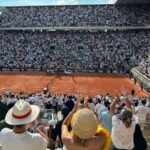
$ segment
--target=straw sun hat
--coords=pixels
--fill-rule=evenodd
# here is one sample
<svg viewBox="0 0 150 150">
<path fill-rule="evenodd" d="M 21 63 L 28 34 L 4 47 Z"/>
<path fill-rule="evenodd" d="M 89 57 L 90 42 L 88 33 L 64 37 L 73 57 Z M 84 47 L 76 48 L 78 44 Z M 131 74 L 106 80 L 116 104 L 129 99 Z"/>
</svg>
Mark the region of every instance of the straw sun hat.
<svg viewBox="0 0 150 150">
<path fill-rule="evenodd" d="M 86 108 L 82 109 L 76 112 L 73 117 L 72 120 L 71 125 L 72 123 L 72 129 L 74 134 L 80 138 L 83 139 L 88 139 L 95 135 L 96 133 L 98 123 L 96 117 L 92 111 Z"/>
<path fill-rule="evenodd" d="M 10 124 L 11 125 L 20 125 L 27 124 L 33 121 L 38 117 L 39 113 L 39 108 L 37 106 L 31 105 L 23 100 L 20 100 L 16 102 L 13 108 L 10 109 L 6 115 L 5 119 L 6 123 Z"/>
</svg>

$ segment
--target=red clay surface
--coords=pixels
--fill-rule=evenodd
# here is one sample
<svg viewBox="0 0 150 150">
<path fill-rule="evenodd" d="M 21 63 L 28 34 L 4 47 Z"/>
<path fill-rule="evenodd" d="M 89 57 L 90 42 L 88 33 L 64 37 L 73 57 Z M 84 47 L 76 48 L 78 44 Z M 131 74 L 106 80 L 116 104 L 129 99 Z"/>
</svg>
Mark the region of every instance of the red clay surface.
<svg viewBox="0 0 150 150">
<path fill-rule="evenodd" d="M 140 96 L 149 96 L 150 94 L 143 92 L 140 91 L 140 87 L 138 85 L 134 85 L 133 81 L 128 78 L 127 76 L 119 74 L 114 74 L 92 73 L 79 73 L 72 75 L 60 75 L 62 76 L 47 75 L 46 73 L 36 72 L 3 72 L 1 73 L 0 74 L 0 93 L 1 93 L 5 91 L 11 91 L 17 93 L 21 91 L 28 93 L 30 93 L 41 92 L 45 86 L 46 87 L 49 83 L 49 91 L 53 92 L 54 93 L 79 93 L 83 95 L 89 95 L 93 96 L 97 93 L 103 94 L 107 92 L 108 92 L 112 95 L 115 95 L 117 91 L 118 92 L 123 91 L 127 91 L 129 95 L 132 88 L 136 89 L 135 90 L 135 95 Z"/>
</svg>

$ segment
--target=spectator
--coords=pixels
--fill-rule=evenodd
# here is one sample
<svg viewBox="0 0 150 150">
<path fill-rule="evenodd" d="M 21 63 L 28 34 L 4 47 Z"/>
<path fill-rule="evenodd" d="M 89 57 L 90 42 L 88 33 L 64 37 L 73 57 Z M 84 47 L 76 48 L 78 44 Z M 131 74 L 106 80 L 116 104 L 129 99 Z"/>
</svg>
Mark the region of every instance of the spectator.
<svg viewBox="0 0 150 150">
<path fill-rule="evenodd" d="M 131 95 L 134 96 L 135 94 L 135 90 L 133 88 L 131 91 Z"/>
<path fill-rule="evenodd" d="M 98 102 L 95 107 L 95 111 L 98 116 L 100 110 L 103 108 L 104 108 L 104 106 L 101 102 L 101 99 L 99 97 L 97 100 Z"/>
<path fill-rule="evenodd" d="M 70 111 L 68 107 L 63 107 L 61 111 L 61 113 L 63 117 L 59 122 L 58 120 L 58 124 L 57 122 L 55 130 L 56 134 L 56 136 L 58 136 L 59 140 L 58 138 L 57 144 L 58 142 L 58 147 L 62 148 L 63 147 L 62 138 L 61 140 L 62 128 L 62 124 L 65 119 L 68 115 Z M 70 125 L 68 128 L 69 132 L 71 129 Z"/>
<path fill-rule="evenodd" d="M 108 107 L 110 104 L 111 103 L 107 100 L 105 100 L 104 103 L 104 107 L 103 107 L 99 110 L 98 117 L 101 121 L 101 116 L 102 112 L 108 111 Z"/>
<path fill-rule="evenodd" d="M 92 98 L 89 98 L 88 103 L 89 109 L 93 111 L 94 111 L 95 107 L 94 103 Z"/>
<path fill-rule="evenodd" d="M 141 87 L 141 91 L 143 91 L 143 83 L 141 81 L 140 85 Z"/>
<path fill-rule="evenodd" d="M 137 81 L 136 77 L 135 79 L 134 77 L 134 83 L 136 86 Z"/>
<path fill-rule="evenodd" d="M 62 109 L 63 105 L 63 99 L 64 97 L 62 93 L 61 95 L 57 96 L 58 102 L 58 111 L 60 111 Z"/>
<path fill-rule="evenodd" d="M 124 149 L 126 150 L 130 150 L 134 149 L 134 138 L 135 127 L 137 123 L 137 122 L 134 116 L 132 111 L 130 110 L 131 106 L 130 102 L 129 102 L 126 98 L 125 103 L 128 108 L 123 108 L 121 111 L 120 115 L 116 115 L 115 112 L 115 107 L 118 101 L 118 98 L 114 100 L 111 105 L 110 110 L 112 117 L 112 136 L 111 134 L 113 144 L 111 150 L 120 150 Z"/>
<path fill-rule="evenodd" d="M 143 59 L 148 57 L 149 38 L 150 32 L 146 30 L 142 31 L 135 30 L 137 31 L 133 31 L 119 32 L 120 31 L 106 33 L 102 32 L 87 32 L 85 35 L 85 32 L 71 32 L 65 32 L 67 31 L 59 32 L 60 31 L 49 33 L 45 31 L 41 32 L 33 32 L 29 33 L 25 32 L 15 32 L 10 31 L 1 33 L 1 54 L 6 57 L 1 57 L 0 64 L 2 64 L 3 68 L 9 70 L 11 65 L 12 70 L 22 68 L 22 71 L 25 67 L 27 71 L 28 70 L 40 70 L 41 67 L 43 71 L 50 70 L 56 73 L 58 66 L 61 70 L 82 71 L 89 71 L 93 70 L 104 71 L 110 71 L 111 68 L 114 71 L 120 72 L 121 71 L 126 73 L 132 64 L 130 60 L 134 57 L 134 62 L 141 62 Z M 133 55 L 132 49 L 137 49 Z M 91 46 L 92 42 L 94 45 Z"/>
<path fill-rule="evenodd" d="M 81 6 L 77 5 L 79 6 L 55 6 L 23 7 L 7 7 L 7 9 L 3 9 L 1 16 L 1 22 L 0 26 L 3 27 L 54 27 L 58 27 L 87 26 L 139 26 L 146 26 L 150 24 L 149 19 L 150 14 L 149 9 L 149 5 L 135 5 L 130 6 L 126 5 L 121 6 L 113 5 L 91 5 Z"/>
<path fill-rule="evenodd" d="M 56 142 L 56 138 L 55 125 L 55 121 L 54 120 L 50 120 L 49 123 L 48 136 L 50 140 L 49 144 L 50 142 L 49 146 L 50 150 L 55 150 L 56 146 L 55 148 Z"/>
<path fill-rule="evenodd" d="M 72 96 L 70 96 L 72 95 L 68 96 L 68 100 L 65 102 L 65 106 L 69 108 L 71 112 L 74 106 L 74 101 L 72 100 Z"/>
<path fill-rule="evenodd" d="M 138 124 L 141 126 L 142 130 L 146 121 L 146 117 L 148 113 L 149 112 L 150 112 L 148 107 L 146 105 L 147 102 L 146 99 L 142 99 L 141 101 L 141 105 L 137 106 L 135 110 L 135 115 L 136 113 L 138 120 Z"/>
<path fill-rule="evenodd" d="M 139 140 L 145 141 L 142 136 L 141 132 L 138 125 L 134 126 L 138 121 L 135 116 L 131 110 L 127 109 L 127 107 L 131 109 L 131 102 L 134 106 L 138 107 L 134 109 L 139 120 L 139 122 L 146 117 L 140 116 L 143 112 L 138 111 L 141 103 L 143 107 L 148 107 L 149 103 L 148 98 L 132 97 L 131 101 L 123 99 L 128 98 L 123 94 L 116 100 L 112 102 L 113 96 L 106 94 L 99 97 L 103 101 L 100 101 L 102 106 L 99 113 L 98 113 L 104 128 L 102 128 L 98 124 L 96 134 L 89 139 L 85 139 L 81 136 L 86 134 L 83 129 L 90 128 L 95 121 L 89 121 L 89 116 L 93 116 L 93 108 L 91 112 L 88 108 L 89 108 L 89 100 L 87 97 L 84 99 L 80 99 L 79 96 L 76 102 L 77 96 L 68 96 L 66 93 L 62 98 L 67 101 L 70 100 L 75 104 L 75 106 L 68 117 L 70 110 L 66 105 L 62 110 L 63 118 L 59 121 L 55 125 L 53 119 L 60 118 L 59 113 L 57 114 L 50 111 L 41 111 L 40 116 L 37 121 L 31 122 L 28 126 L 31 132 L 35 132 L 37 130 L 49 143 L 48 147 L 52 149 L 58 146 L 58 147 L 62 148 L 63 145 L 61 137 L 63 131 L 61 130 L 65 128 L 66 137 L 63 133 L 63 137 L 65 141 L 64 145 L 69 146 L 66 144 L 70 144 L 70 140 L 72 148 L 79 149 L 85 149 L 90 148 L 90 143 L 93 144 L 92 142 L 96 139 L 100 139 L 106 138 L 104 144 L 106 146 L 110 145 L 110 140 L 105 137 L 110 137 L 109 134 L 112 128 L 112 139 L 114 146 L 113 148 L 117 149 L 132 149 L 133 144 L 137 150 L 141 150 L 138 145 Z M 56 97 L 56 100 L 59 101 L 60 95 L 53 94 L 45 95 L 42 93 L 27 94 L 25 93 L 15 94 L 8 91 L 8 92 L 2 95 L 1 98 L 7 95 L 8 98 L 1 100 L 6 102 L 7 104 L 7 100 L 13 101 L 14 97 L 11 95 L 15 95 L 15 97 L 20 97 L 20 95 L 27 101 L 32 100 L 32 97 L 34 97 L 34 105 L 40 106 L 42 110 L 47 108 L 47 102 L 53 101 L 51 100 Z M 147 117 L 146 124 L 144 119 L 143 124 L 145 124 L 143 131 L 144 137 L 149 136 L 149 119 L 150 109 Z M 11 135 L 14 131 L 7 129 L 3 129 L 0 135 L 0 143 L 1 145 L 1 138 L 5 137 L 1 135 L 6 135 L 4 134 Z M 109 110 L 109 106 L 112 101 L 111 107 L 112 106 L 114 114 L 112 118 L 111 118 Z M 82 135 L 77 135 L 76 128 L 84 132 Z M 133 135 L 132 137 L 133 130 L 137 128 L 136 133 L 134 136 L 134 143 L 132 143 Z M 1 129 L 7 126 L 3 121 L 0 124 Z M 20 135 L 25 134 L 33 136 L 28 131 L 24 131 L 24 133 L 20 133 Z M 24 100 L 18 100 L 15 105 L 21 101 L 24 102 Z M 98 148 L 93 146 L 91 150 Z M 71 130 L 70 122 L 73 125 Z M 80 121 L 80 117 L 82 118 L 82 116 L 85 116 Z M 86 125 L 82 128 L 82 124 Z M 80 110 L 77 111 L 78 106 Z M 96 116 L 93 117 L 97 120 Z M 104 106 L 102 105 L 104 100 Z M 112 120 L 112 127 L 111 125 L 111 120 Z M 85 132 L 89 134 L 91 132 Z M 107 132 L 107 135 L 103 134 Z M 114 108 L 114 103 L 116 104 Z M 68 121 L 65 123 L 66 119 Z M 109 149 L 108 147 L 104 149 Z M 11 110 L 13 110 L 14 106 Z M 132 109 L 134 108 L 132 105 Z M 140 114 L 138 117 L 138 113 Z M 68 97 L 68 99 L 65 98 Z"/>
<path fill-rule="evenodd" d="M 104 133 L 96 134 L 97 128 L 98 123 L 96 117 L 92 111 L 87 108 L 83 108 L 83 109 L 77 111 L 79 103 L 79 97 L 76 103 L 75 106 L 71 112 L 68 116 L 64 121 L 62 127 L 62 138 L 63 142 L 67 149 L 72 150 L 76 150 L 76 149 L 80 150 L 84 148 L 85 149 L 86 147 L 86 150 L 94 150 L 105 149 L 109 149 L 110 143 L 109 139 L 109 135 L 107 135 L 107 139 L 105 134 L 107 131 L 102 132 Z M 73 135 L 71 138 L 69 131 L 68 132 L 68 127 L 71 122 Z M 88 98 L 86 98 L 85 101 L 85 106 L 88 106 Z M 105 143 L 108 142 L 108 144 Z"/>
<path fill-rule="evenodd" d="M 2 145 L 3 149 L 12 150 L 12 149 L 19 150 L 27 150 L 25 149 L 31 150 L 35 149 L 38 150 L 42 150 L 46 149 L 47 145 L 47 141 L 39 134 L 34 134 L 27 132 L 28 124 L 36 119 L 39 113 L 39 109 L 38 107 L 33 105 L 29 105 L 28 103 L 23 100 L 19 100 L 14 106 L 13 108 L 9 110 L 7 114 L 5 120 L 7 124 L 14 125 L 14 126 L 13 130 L 6 128 L 1 131 L 0 136 L 0 144 Z"/>
<path fill-rule="evenodd" d="M 112 126 L 112 122 L 110 110 L 110 106 L 109 104 L 108 109 L 107 111 L 103 111 L 101 114 L 101 120 L 103 127 L 107 129 L 110 133 L 111 135 Z"/>
<path fill-rule="evenodd" d="M 5 116 L 8 110 L 7 105 L 3 102 L 2 101 L 2 95 L 0 95 L 0 121 L 1 121 L 5 119 Z"/>
<path fill-rule="evenodd" d="M 57 113 L 58 102 L 56 98 L 56 97 L 53 97 L 51 103 L 52 107 L 55 111 L 57 115 Z"/>
<path fill-rule="evenodd" d="M 150 58 L 144 58 L 139 65 L 137 69 L 144 75 L 148 78 L 150 78 Z"/>
</svg>

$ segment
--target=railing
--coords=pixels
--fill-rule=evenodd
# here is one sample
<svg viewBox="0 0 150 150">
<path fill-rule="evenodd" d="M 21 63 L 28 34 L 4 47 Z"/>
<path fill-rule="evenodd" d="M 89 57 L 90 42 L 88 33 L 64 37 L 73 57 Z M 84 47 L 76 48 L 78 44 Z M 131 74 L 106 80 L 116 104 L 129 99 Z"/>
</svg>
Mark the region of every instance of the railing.
<svg viewBox="0 0 150 150">
<path fill-rule="evenodd" d="M 57 121 L 58 120 L 57 115 L 54 110 L 55 109 L 41 109 L 40 112 L 40 117 L 42 121 L 42 119 L 51 120 L 56 120 Z"/>
<path fill-rule="evenodd" d="M 113 31 L 120 30 L 132 30 L 143 29 L 141 30 L 146 29 L 144 30 L 150 29 L 150 25 L 146 25 L 148 26 L 85 26 L 69 27 L 0 27 L 0 31 L 20 31 L 18 30 L 24 31 L 33 30 L 33 31 L 37 30 L 42 31 L 46 30 L 47 31 L 71 31 L 69 30 L 78 31 L 84 31 L 88 30 L 92 32 L 92 31 L 96 31 L 101 30 L 107 32 L 107 30 Z"/>
<path fill-rule="evenodd" d="M 145 76 L 136 69 L 138 68 L 134 68 L 130 71 L 132 72 L 133 76 L 137 81 L 139 83 L 143 82 L 142 83 L 144 88 L 149 92 L 150 92 L 150 79 L 149 78 Z"/>
<path fill-rule="evenodd" d="M 66 68 L 62 73 L 66 74 L 70 74 L 75 72 L 79 73 L 77 72 L 88 73 L 95 73 L 93 72 L 97 73 L 95 72 L 100 73 L 126 73 L 124 69 L 125 68 L 116 69 L 118 70 L 112 70 L 111 72 L 111 70 L 107 68 L 101 69 L 94 69 L 96 70 L 92 69 L 70 69 Z M 42 69 L 36 68 L 22 68 L 18 69 L 20 68 L 14 68 L 13 66 L 12 70 L 10 67 L 6 67 L 4 68 L 3 68 L 1 72 L 11 72 L 9 71 L 15 72 L 19 72 L 24 71 L 22 72 L 29 71 L 33 71 L 38 72 L 36 71 L 40 72 L 39 71 L 43 72 L 47 72 L 49 74 L 55 74 L 57 73 L 57 69 L 45 69 L 47 68 L 40 70 Z"/>
</svg>

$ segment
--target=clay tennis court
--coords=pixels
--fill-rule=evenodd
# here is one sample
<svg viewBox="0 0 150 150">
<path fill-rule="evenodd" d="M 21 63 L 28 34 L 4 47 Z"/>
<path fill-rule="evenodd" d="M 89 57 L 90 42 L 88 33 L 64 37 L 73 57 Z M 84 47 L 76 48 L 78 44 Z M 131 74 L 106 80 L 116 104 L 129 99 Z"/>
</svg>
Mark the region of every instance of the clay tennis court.
<svg viewBox="0 0 150 150">
<path fill-rule="evenodd" d="M 117 91 L 118 92 L 123 91 L 127 91 L 129 95 L 132 88 L 136 89 L 135 90 L 135 95 L 140 96 L 149 96 L 149 94 L 144 92 L 141 92 L 140 88 L 138 85 L 134 85 L 134 82 L 127 77 L 127 76 L 120 74 L 115 74 L 93 73 L 78 73 L 71 75 L 63 75 L 59 76 L 53 75 L 49 75 L 45 73 L 37 72 L 3 72 L 1 73 L 0 74 L 0 91 L 1 93 L 5 91 L 11 91 L 17 93 L 21 91 L 28 93 L 33 93 L 40 92 L 48 85 L 50 91 L 54 93 L 79 93 L 83 95 L 89 95 L 93 96 L 97 93 L 103 94 L 108 91 L 111 95 L 115 95 Z"/>
</svg>

